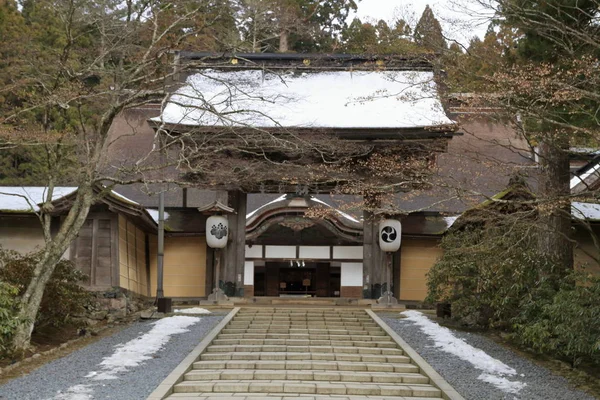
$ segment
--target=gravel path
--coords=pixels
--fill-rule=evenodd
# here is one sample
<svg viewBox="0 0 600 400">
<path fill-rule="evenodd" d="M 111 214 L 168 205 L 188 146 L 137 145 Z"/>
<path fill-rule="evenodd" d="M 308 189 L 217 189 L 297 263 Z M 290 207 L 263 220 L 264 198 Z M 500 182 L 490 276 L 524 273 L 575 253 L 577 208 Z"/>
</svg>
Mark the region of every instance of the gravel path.
<svg viewBox="0 0 600 400">
<path fill-rule="evenodd" d="M 461 394 L 468 400 L 570 400 L 595 400 L 592 396 L 571 387 L 565 378 L 553 374 L 548 370 L 533 363 L 515 354 L 508 349 L 483 336 L 477 334 L 453 331 L 455 336 L 464 340 L 470 345 L 480 349 L 511 367 L 517 370 L 518 376 L 513 379 L 523 382 L 527 385 L 518 395 L 505 393 L 490 384 L 478 379 L 482 371 L 476 369 L 469 363 L 453 355 L 440 350 L 433 347 L 433 341 L 427 337 L 415 323 L 406 320 L 386 317 L 382 314 L 382 319 L 393 329 L 439 373 Z"/>
<path fill-rule="evenodd" d="M 111 380 L 95 381 L 85 377 L 88 373 L 100 370 L 98 365 L 104 358 L 113 354 L 117 345 L 123 344 L 148 332 L 153 326 L 153 321 L 138 322 L 109 337 L 104 338 L 63 358 L 51 362 L 23 377 L 15 379 L 0 387 L 0 400 L 41 400 L 45 399 L 66 400 L 106 399 L 117 400 L 141 400 L 146 398 L 156 387 L 183 359 L 224 316 L 219 316 L 201 316 L 201 321 L 188 328 L 188 332 L 173 335 L 166 346 L 156 353 L 152 358 L 129 370 L 118 374 L 118 379 Z"/>
</svg>

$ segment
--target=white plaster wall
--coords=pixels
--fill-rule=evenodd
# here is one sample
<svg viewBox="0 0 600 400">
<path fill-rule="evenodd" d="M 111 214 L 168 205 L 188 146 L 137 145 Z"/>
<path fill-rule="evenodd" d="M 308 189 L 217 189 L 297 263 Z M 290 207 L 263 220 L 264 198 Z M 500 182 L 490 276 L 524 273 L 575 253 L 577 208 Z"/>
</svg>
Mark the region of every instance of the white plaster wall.
<svg viewBox="0 0 600 400">
<path fill-rule="evenodd" d="M 300 246 L 299 251 L 299 258 L 304 259 L 326 259 L 326 260 L 330 259 L 330 246 Z"/>
<path fill-rule="evenodd" d="M 250 261 L 246 261 L 244 267 L 244 280 L 243 284 L 247 286 L 253 286 L 254 284 L 254 262 Z"/>
<path fill-rule="evenodd" d="M 363 260 L 363 246 L 333 246 L 333 259 L 348 259 L 352 260 L 354 259 L 359 260 Z"/>
<path fill-rule="evenodd" d="M 280 258 L 289 259 L 291 258 L 296 259 L 296 246 L 266 246 L 265 252 L 266 254 L 266 258 Z"/>
<path fill-rule="evenodd" d="M 341 263 L 341 286 L 348 287 L 352 287 L 363 286 L 363 263 Z"/>
<path fill-rule="evenodd" d="M 43 232 L 38 218 L 30 218 L 24 217 L 22 218 L 0 218 L 0 246 L 5 249 L 14 250 L 24 254 L 41 248 L 44 244 Z"/>
<path fill-rule="evenodd" d="M 245 247 L 245 258 L 261 258 L 263 257 L 262 250 L 262 246 L 260 245 L 254 245 L 251 247 L 247 245 Z"/>
</svg>

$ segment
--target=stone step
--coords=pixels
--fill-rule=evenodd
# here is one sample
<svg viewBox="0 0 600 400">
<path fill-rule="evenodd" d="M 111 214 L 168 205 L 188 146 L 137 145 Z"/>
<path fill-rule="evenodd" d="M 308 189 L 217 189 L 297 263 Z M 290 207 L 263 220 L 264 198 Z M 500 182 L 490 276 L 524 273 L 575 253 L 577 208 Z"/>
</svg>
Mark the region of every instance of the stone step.
<svg viewBox="0 0 600 400">
<path fill-rule="evenodd" d="M 401 349 L 394 348 L 372 347 L 344 346 L 297 346 L 275 345 L 209 345 L 206 350 L 207 353 L 212 353 L 241 352 L 245 353 L 262 352 L 286 352 L 290 353 L 297 352 L 334 353 L 367 354 L 379 354 L 398 355 L 403 354 Z"/>
<path fill-rule="evenodd" d="M 353 320 L 369 320 L 368 314 L 364 313 L 343 314 L 333 313 L 285 313 L 271 314 L 249 313 L 240 312 L 233 318 L 236 319 L 261 318 L 268 319 L 321 319 L 325 318 L 335 320 L 340 320 L 344 319 Z"/>
<path fill-rule="evenodd" d="M 248 323 L 263 324 L 284 325 L 297 324 L 301 325 L 320 324 L 325 324 L 339 326 L 347 326 L 376 325 L 373 321 L 355 321 L 339 320 L 317 319 L 313 320 L 301 319 L 262 319 L 255 318 L 251 319 L 239 319 L 230 321 L 233 324 L 241 324 Z"/>
<path fill-rule="evenodd" d="M 243 329 L 336 329 L 340 330 L 345 329 L 374 329 L 378 328 L 377 325 L 371 324 L 348 324 L 312 323 L 304 324 L 296 323 L 292 324 L 288 323 L 265 323 L 249 322 L 247 323 L 231 323 L 227 325 L 228 328 Z"/>
<path fill-rule="evenodd" d="M 333 371 L 352 371 L 375 372 L 408 373 L 415 373 L 419 372 L 419 368 L 411 363 L 409 357 L 399 356 L 403 358 L 396 361 L 384 363 L 364 362 L 331 361 L 309 360 L 226 360 L 204 361 L 198 361 L 193 364 L 193 370 L 220 369 L 244 369 L 267 370 L 310 370 Z"/>
<path fill-rule="evenodd" d="M 405 363 L 410 360 L 400 351 L 393 354 L 362 354 L 340 353 L 316 353 L 304 352 L 300 353 L 288 352 L 239 352 L 217 353 L 203 353 L 199 360 L 206 361 L 247 360 L 287 360 L 308 361 L 312 360 L 317 361 L 333 361 L 356 362 L 379 363 L 385 363 L 389 362 L 396 363 Z"/>
<path fill-rule="evenodd" d="M 308 322 L 319 322 L 325 321 L 341 323 L 343 322 L 348 323 L 369 323 L 373 321 L 367 317 L 342 317 L 320 316 L 298 316 L 280 317 L 244 316 L 235 317 L 232 321 L 266 321 L 289 322 L 299 321 Z"/>
<path fill-rule="evenodd" d="M 231 321 L 274 321 L 285 322 L 294 321 L 315 322 L 324 321 L 337 322 L 356 323 L 373 322 L 367 317 L 341 317 L 319 316 L 312 317 L 310 316 L 298 316 L 282 317 L 278 317 L 244 316 L 236 317 Z"/>
<path fill-rule="evenodd" d="M 397 348 L 397 344 L 390 340 L 374 341 L 355 340 L 349 339 L 345 340 L 337 339 L 332 340 L 330 339 L 224 339 L 218 338 L 212 341 L 212 345 L 276 345 L 299 346 L 330 346 L 334 345 L 341 346 L 372 347 L 393 348 Z"/>
<path fill-rule="evenodd" d="M 296 333 L 300 334 L 304 333 L 313 334 L 338 334 L 361 335 L 365 335 L 386 336 L 385 332 L 379 328 L 367 329 L 348 329 L 344 330 L 340 329 L 305 329 L 283 328 L 263 329 L 253 328 L 241 329 L 225 327 L 222 331 L 222 333 L 230 333 L 234 334 L 247 333 L 283 333 L 292 334 Z"/>
<path fill-rule="evenodd" d="M 290 307 L 280 306 L 276 308 L 264 308 L 258 307 L 254 308 L 250 307 L 244 308 L 239 312 L 244 313 L 265 313 L 272 314 L 295 313 L 317 313 L 340 314 L 365 314 L 364 308 L 340 308 L 332 307 L 328 308 L 314 307 Z"/>
<path fill-rule="evenodd" d="M 235 317 L 254 315 L 252 316 L 270 317 L 274 318 L 283 317 L 287 317 L 294 316 L 292 317 L 305 316 L 313 317 L 316 316 L 323 316 L 345 318 L 351 318 L 355 317 L 359 318 L 368 317 L 368 314 L 364 311 L 332 312 L 323 312 L 303 311 L 289 312 L 281 311 L 272 313 L 266 312 L 254 312 L 243 310 L 241 310 Z"/>
<path fill-rule="evenodd" d="M 289 393 L 270 393 L 266 396 L 259 393 L 174 393 L 167 397 L 166 400 L 439 400 L 439 397 L 434 398 L 397 396 L 387 396 L 383 397 L 379 396 L 355 396 L 351 395 L 347 396 L 341 395 L 296 395 Z"/>
<path fill-rule="evenodd" d="M 369 335 L 331 334 L 320 334 L 298 333 L 291 334 L 275 333 L 258 333 L 242 333 L 238 334 L 224 333 L 220 333 L 217 338 L 219 339 L 232 340 L 241 340 L 246 339 L 251 340 L 255 339 L 264 340 L 284 340 L 288 339 L 295 340 L 333 340 L 346 341 L 350 340 L 363 341 L 392 341 L 389 336 L 379 335 Z"/>
<path fill-rule="evenodd" d="M 348 371 L 304 371 L 292 370 L 290 371 L 282 370 L 193 370 L 184 375 L 184 381 L 191 381 L 224 380 L 291 380 L 314 381 L 345 382 L 397 383 L 412 384 L 430 384 L 429 379 L 424 375 L 417 373 L 375 373 Z"/>
<path fill-rule="evenodd" d="M 325 318 L 333 320 L 345 320 L 362 321 L 369 320 L 369 316 L 366 314 L 354 313 L 356 314 L 318 313 L 295 313 L 275 314 L 245 313 L 239 312 L 233 319 L 247 319 L 251 318 L 280 320 L 301 319 L 312 319 L 321 320 Z"/>
<path fill-rule="evenodd" d="M 409 384 L 395 383 L 397 384 L 375 383 L 330 382 L 326 381 L 307 382 L 300 380 L 244 380 L 232 381 L 213 380 L 209 381 L 184 381 L 174 386 L 174 393 L 281 393 L 304 394 L 343 395 L 399 396 L 441 398 L 441 391 L 431 385 Z"/>
<path fill-rule="evenodd" d="M 234 321 L 230 322 L 229 326 L 250 326 L 254 325 L 265 326 L 325 326 L 348 327 L 358 327 L 362 326 L 367 327 L 376 327 L 377 325 L 371 322 L 360 322 L 338 321 L 290 321 L 264 320 L 258 320 L 246 321 L 242 320 L 240 321 Z"/>
<path fill-rule="evenodd" d="M 166 399 L 179 400 L 352 400 L 440 400 L 442 393 L 384 330 L 362 309 L 294 309 L 240 309 L 234 318 L 215 338 L 173 388 L 174 392 Z"/>
</svg>

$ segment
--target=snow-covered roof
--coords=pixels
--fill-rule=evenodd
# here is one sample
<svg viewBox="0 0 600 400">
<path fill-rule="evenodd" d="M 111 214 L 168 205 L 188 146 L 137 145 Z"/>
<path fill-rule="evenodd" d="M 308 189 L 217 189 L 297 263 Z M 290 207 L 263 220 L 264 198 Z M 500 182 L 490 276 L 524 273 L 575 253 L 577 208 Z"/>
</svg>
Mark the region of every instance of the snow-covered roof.
<svg viewBox="0 0 600 400">
<path fill-rule="evenodd" d="M 111 196 L 120 200 L 126 203 L 128 203 L 132 205 L 140 205 L 139 203 L 124 196 L 120 194 L 113 190 L 111 190 L 110 193 Z"/>
<path fill-rule="evenodd" d="M 586 183 L 586 180 L 591 177 L 597 178 L 600 177 L 600 163 L 596 163 L 596 164 L 592 166 L 588 169 L 582 173 L 571 178 L 570 183 L 570 189 L 574 189 L 581 183 Z"/>
<path fill-rule="evenodd" d="M 159 220 L 159 211 L 160 210 L 147 208 L 146 210 L 153 220 L 158 224 Z M 168 212 L 165 211 L 164 214 L 164 218 L 166 221 L 169 217 L 170 216 Z"/>
<path fill-rule="evenodd" d="M 45 201 L 48 191 L 48 187 L 0 187 L 0 211 L 17 212 L 35 212 L 39 211 L 39 205 Z M 78 187 L 55 187 L 53 191 L 52 202 L 66 196 L 76 191 Z"/>
<path fill-rule="evenodd" d="M 579 202 L 572 202 L 571 209 L 572 216 L 577 219 L 583 219 L 593 221 L 600 221 L 600 204 Z"/>
<path fill-rule="evenodd" d="M 330 128 L 419 128 L 454 124 L 445 113 L 437 93 L 433 72 L 413 71 L 346 71 L 273 73 L 259 70 L 242 70 L 230 71 L 204 70 L 188 77 L 185 85 L 175 92 L 163 110 L 161 117 L 154 118 L 155 121 L 181 125 L 231 127 L 247 126 L 258 127 Z"/>
<path fill-rule="evenodd" d="M 577 202 L 571 202 L 571 214 L 573 218 L 581 220 L 596 221 L 600 221 L 600 204 L 593 203 Z M 452 217 L 445 217 L 444 219 L 447 223 L 449 228 L 453 225 L 460 216 L 454 216 Z"/>
<path fill-rule="evenodd" d="M 450 229 L 460 216 L 461 215 L 458 215 L 454 216 L 448 216 L 443 218 L 447 225 L 447 229 Z"/>
<path fill-rule="evenodd" d="M 363 223 L 352 216 L 338 209 L 334 209 L 336 210 L 334 211 L 343 217 L 351 221 L 359 224 Z M 325 206 L 328 208 L 333 208 L 332 206 L 325 202 L 320 200 L 314 197 L 310 199 Z"/>
<path fill-rule="evenodd" d="M 248 220 L 257 215 L 274 204 L 279 203 L 287 199 L 287 195 L 285 194 L 281 196 L 272 201 L 267 203 L 246 215 L 246 219 Z"/>
<path fill-rule="evenodd" d="M 577 154 L 582 154 L 599 155 L 600 153 L 600 149 L 596 148 L 580 147 L 570 147 L 569 152 Z"/>
<path fill-rule="evenodd" d="M 48 188 L 43 186 L 38 187 L 30 186 L 7 187 L 0 187 L 0 211 L 25 212 L 35 212 L 39 211 L 39 204 L 43 203 L 46 199 Z M 55 187 L 53 191 L 52 202 L 76 192 L 78 187 Z M 139 205 L 139 203 L 127 198 L 111 189 L 110 196 L 132 205 Z"/>
<path fill-rule="evenodd" d="M 34 213 L 40 210 L 39 205 L 45 201 L 48 192 L 48 188 L 43 186 L 20 186 L 14 187 L 0 186 L 0 212 L 9 213 Z M 145 214 L 148 221 L 158 222 L 158 211 L 145 209 L 136 202 L 121 195 L 113 190 L 111 190 L 108 196 L 134 210 L 138 210 Z M 78 187 L 55 187 L 52 196 L 52 201 L 54 202 L 70 195 L 77 191 Z M 165 213 L 165 219 L 169 215 Z"/>
<path fill-rule="evenodd" d="M 246 216 L 246 225 L 250 226 L 256 222 L 265 212 L 281 208 L 290 208 L 307 209 L 316 206 L 331 210 L 338 216 L 337 219 L 341 221 L 346 225 L 356 228 L 361 227 L 363 223 L 350 215 L 339 210 L 325 202 L 313 196 L 310 196 L 306 198 L 292 196 L 292 195 L 285 194 L 249 213 Z"/>
</svg>

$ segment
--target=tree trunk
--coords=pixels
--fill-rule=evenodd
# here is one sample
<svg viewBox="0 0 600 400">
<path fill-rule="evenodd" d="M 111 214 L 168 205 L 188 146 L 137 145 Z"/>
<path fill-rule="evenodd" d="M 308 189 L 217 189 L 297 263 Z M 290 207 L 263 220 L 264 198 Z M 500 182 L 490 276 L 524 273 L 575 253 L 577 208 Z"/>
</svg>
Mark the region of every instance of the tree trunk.
<svg viewBox="0 0 600 400">
<path fill-rule="evenodd" d="M 573 245 L 571 239 L 571 218 L 569 197 L 570 193 L 570 181 L 568 147 L 568 142 L 563 144 L 561 140 L 543 141 L 539 146 L 540 166 L 540 190 L 541 200 L 548 202 L 549 210 L 542 210 L 540 220 L 541 225 L 538 243 L 540 252 L 545 255 L 554 263 L 566 271 L 573 268 Z"/>
<path fill-rule="evenodd" d="M 284 30 L 283 30 L 280 35 L 279 40 L 279 52 L 282 53 L 287 53 L 289 50 L 288 36 L 288 32 Z"/>
<path fill-rule="evenodd" d="M 54 271 L 55 267 L 63 253 L 55 245 L 51 248 L 46 250 L 42 258 L 35 267 L 33 277 L 29 284 L 25 293 L 21 300 L 20 309 L 17 318 L 21 322 L 16 329 L 13 340 L 13 349 L 15 354 L 22 356 L 29 347 L 32 333 L 39 308 L 44 292 L 45 287 L 51 276 Z"/>
<path fill-rule="evenodd" d="M 32 278 L 20 302 L 20 307 L 17 318 L 20 322 L 16 329 L 12 343 L 12 350 L 17 355 L 23 355 L 30 346 L 31 337 L 45 288 L 63 254 L 75 238 L 86 219 L 93 201 L 93 190 L 89 187 L 80 187 L 72 207 L 60 228 L 56 236 L 46 243 L 41 259 L 35 266 Z"/>
</svg>

